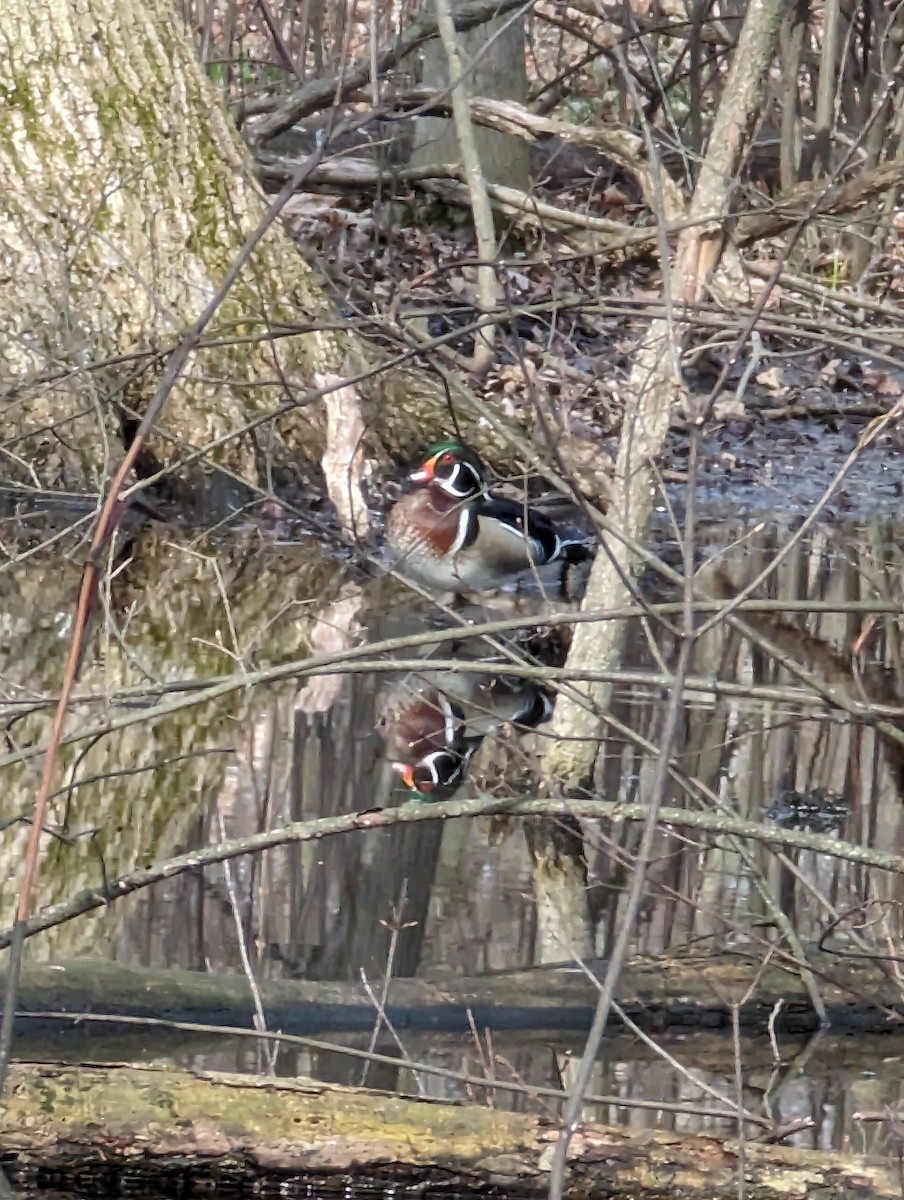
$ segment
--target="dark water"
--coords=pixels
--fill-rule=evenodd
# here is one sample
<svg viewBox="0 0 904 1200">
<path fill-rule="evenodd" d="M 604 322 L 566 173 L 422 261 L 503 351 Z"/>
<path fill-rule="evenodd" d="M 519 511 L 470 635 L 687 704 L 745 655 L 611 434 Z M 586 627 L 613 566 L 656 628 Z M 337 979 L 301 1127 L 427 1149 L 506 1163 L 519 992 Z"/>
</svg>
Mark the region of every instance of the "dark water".
<svg viewBox="0 0 904 1200">
<path fill-rule="evenodd" d="M 701 473 L 697 494 L 706 520 L 794 522 L 809 515 L 820 504 L 823 525 L 831 526 L 899 519 L 901 511 L 902 457 L 899 434 L 894 423 L 860 450 L 869 422 L 846 419 L 841 404 L 836 421 L 815 422 L 802 417 L 762 422 L 727 423 L 718 434 L 703 440 Z"/>
<path fill-rule="evenodd" d="M 174 878 L 129 901 L 111 946 L 117 959 L 138 965 L 355 982 L 379 996 L 387 976 L 458 977 L 570 958 L 568 945 L 551 946 L 536 907 L 534 868 L 519 822 L 480 818 L 357 831 Z M 883 1035 L 782 1042 L 704 1034 L 643 1040 L 623 1033 L 608 1039 L 600 1054 L 586 1117 L 636 1127 L 735 1134 L 735 1122 L 719 1113 L 738 1101 L 735 1060 L 740 1055 L 743 1108 L 776 1126 L 796 1126 L 788 1145 L 888 1154 L 887 1112 L 904 1106 L 904 1040 L 894 1027 Z M 784 794 L 829 796 L 841 814 L 834 836 L 893 852 L 904 840 L 898 769 L 870 725 L 779 691 L 799 683 L 785 669 L 741 644 L 723 624 L 699 640 L 691 674 L 751 685 L 749 696 L 718 700 L 702 685 L 688 693 L 674 756 L 684 772 L 705 782 L 732 813 L 758 820 Z M 835 928 L 840 955 L 890 953 L 902 946 L 902 878 L 800 850 L 781 854 L 762 843 L 746 847 L 719 835 L 663 827 L 633 948 L 664 956 L 691 945 L 717 951 L 775 941 L 759 882 L 805 942 Z M 722 520 L 719 480 L 709 477 L 698 535 L 699 561 L 717 554 L 740 586 L 780 560 L 755 594 L 771 601 L 898 604 L 904 529 L 889 518 L 898 505 L 900 457 L 886 446 L 850 475 L 821 520 L 788 552 L 801 516 L 836 472 L 845 443 L 823 456 L 783 459 L 770 475 L 724 480 L 735 516 Z M 486 1102 L 491 1090 L 473 1081 L 490 1077 L 512 1086 L 493 1095 L 494 1106 L 521 1111 L 555 1111 L 556 1099 L 535 1094 L 566 1082 L 581 1044 L 569 1033 L 503 1035 L 476 1028 L 467 1036 L 392 1035 L 375 1019 L 373 1036 L 335 1036 L 334 1046 L 282 1047 L 273 1059 L 252 1039 L 143 1035 L 111 1041 L 100 1028 L 79 1035 L 73 1054 L 95 1060 L 128 1058 L 233 1071 L 271 1071 L 449 1100 Z M 284 822 L 383 806 L 400 800 L 377 727 L 394 679 L 367 671 L 308 683 L 236 731 L 243 750 L 193 829 L 193 845 L 278 827 Z M 638 828 L 625 821 L 585 822 L 586 896 L 595 924 L 594 952 L 601 955 L 620 917 Z M 898 664 L 898 625 L 892 614 L 829 611 L 793 618 L 815 638 L 854 655 L 856 670 Z M 547 735 L 538 729 L 490 731 L 473 756 L 461 795 L 480 789 L 504 796 L 523 791 Z M 360 609 L 362 634 L 373 641 L 456 620 L 389 583 Z M 609 730 L 602 741 L 606 798 L 645 803 L 652 792 L 653 765 L 629 740 Z M 613 713 L 656 745 L 665 712 L 661 689 L 624 682 L 616 688 Z M 657 629 L 655 651 L 641 622 L 630 624 L 628 666 L 647 673 L 675 658 L 669 634 Z M 566 602 L 507 596 L 493 599 L 469 620 L 535 610 L 538 621 L 570 607 Z M 553 661 L 564 652 L 548 631 L 533 641 L 494 640 L 485 653 Z M 370 1064 L 346 1052 L 369 1048 L 416 1065 Z M 648 599 L 668 599 L 668 591 L 654 581 Z M 781 521 L 764 520 L 770 505 L 781 506 Z M 688 803 L 674 787 L 666 803 Z"/>
</svg>

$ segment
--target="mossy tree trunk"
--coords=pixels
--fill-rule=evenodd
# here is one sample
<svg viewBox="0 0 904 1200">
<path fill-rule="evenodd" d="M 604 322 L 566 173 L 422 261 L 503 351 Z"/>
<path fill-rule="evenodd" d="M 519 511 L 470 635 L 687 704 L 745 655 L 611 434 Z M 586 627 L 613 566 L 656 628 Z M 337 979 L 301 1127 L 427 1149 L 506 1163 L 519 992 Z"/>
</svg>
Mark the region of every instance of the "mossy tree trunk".
<svg viewBox="0 0 904 1200">
<path fill-rule="evenodd" d="M 49 0 L 23 7 L 0 0 L 0 324 L 0 443 L 4 478 L 41 490 L 69 488 L 99 493 L 119 463 L 129 434 L 157 388 L 169 352 L 212 297 L 266 210 L 241 143 L 199 64 L 170 0 Z M 144 467 L 161 470 L 180 499 L 199 497 L 203 514 L 215 470 L 232 499 L 267 494 L 277 478 L 315 488 L 331 431 L 346 425 L 309 393 L 349 378 L 377 362 L 377 354 L 337 322 L 313 273 L 275 224 L 257 245 L 187 364 L 155 428 Z M 146 687 L 161 694 L 174 681 L 250 670 L 307 653 L 313 623 L 337 594 L 343 579 L 316 545 L 261 554 L 257 538 L 229 547 L 143 531 L 110 554 L 103 620 L 84 664 L 79 690 L 95 702 L 73 707 L 68 728 L 103 725 L 122 688 Z M 37 900 L 49 901 L 184 845 L 234 759 L 235 742 L 269 698 L 261 688 L 243 691 L 66 749 L 59 776 L 65 788 L 56 798 Z M 0 766 L 6 815 L 24 818 L 6 829 L 0 847 L 0 909 L 8 920 L 41 759 L 11 760 L 45 741 L 53 698 L 58 693 L 84 544 L 85 525 L 42 554 L 13 554 L 0 570 L 0 694 L 8 704 L 34 701 L 32 710 L 10 709 Z M 376 454 L 383 443 L 403 448 L 444 427 L 446 395 L 433 378 L 398 369 L 349 388 Z M 43 953 L 96 951 L 103 941 L 95 918 L 42 940 Z"/>
<path fill-rule="evenodd" d="M 242 244 L 259 222 L 264 207 L 247 170 L 240 143 L 194 58 L 180 23 L 168 3 L 114 5 L 107 0 L 48 0 L 24 12 L 3 0 L 0 81 L 4 103 L 0 129 L 0 185 L 5 199 L 0 224 L 4 275 L 3 390 L 19 387 L 19 402 L 0 411 L 0 435 L 8 446 L 14 441 L 23 477 L 78 486 L 108 478 L 120 454 L 120 414 L 139 414 L 159 381 L 161 360 L 147 354 L 170 347 L 210 300 Z M 160 423 L 155 449 L 168 465 L 215 439 L 223 439 L 207 456 L 252 478 L 254 439 L 239 432 L 249 420 L 271 415 L 294 386 L 298 400 L 317 373 L 341 371 L 348 348 L 339 335 L 313 332 L 274 342 L 265 337 L 274 324 L 327 323 L 330 314 L 312 277 L 275 227 L 264 239 L 220 310 L 208 336 L 218 344 L 194 353 Z M 281 433 L 291 436 L 313 461 L 323 445 L 320 411 L 301 405 L 281 420 Z"/>
</svg>

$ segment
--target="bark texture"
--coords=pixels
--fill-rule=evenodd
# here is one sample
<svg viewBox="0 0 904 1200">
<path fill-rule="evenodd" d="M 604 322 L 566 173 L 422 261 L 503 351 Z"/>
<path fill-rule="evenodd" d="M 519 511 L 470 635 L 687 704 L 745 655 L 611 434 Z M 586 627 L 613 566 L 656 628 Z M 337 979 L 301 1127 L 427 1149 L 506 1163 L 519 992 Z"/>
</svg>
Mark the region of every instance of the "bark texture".
<svg viewBox="0 0 904 1200">
<path fill-rule="evenodd" d="M 0 1148 L 8 1171 L 34 1164 L 68 1169 L 102 1156 L 107 1168 L 199 1164 L 220 1179 L 231 1170 L 250 1183 L 256 1172 L 288 1171 L 324 1179 L 341 1174 L 345 1188 L 386 1180 L 388 1162 L 394 1184 L 428 1179 L 438 1170 L 446 1184 L 452 1172 L 458 1192 L 496 1188 L 522 1196 L 545 1195 L 549 1184 L 548 1150 L 557 1133 L 547 1119 L 486 1109 L 411 1100 L 303 1080 L 292 1081 L 204 1072 L 193 1074 L 149 1068 L 74 1068 L 52 1065 L 19 1065 L 12 1068 L 4 1112 L 0 1118 Z M 822 1200 L 876 1200 L 901 1194 L 890 1168 L 859 1156 L 844 1156 L 747 1143 L 741 1156 L 737 1144 L 706 1136 L 688 1136 L 586 1124 L 573 1139 L 567 1167 L 567 1194 L 581 1197 L 676 1195 L 688 1200 L 735 1200 L 741 1180 L 746 1195 L 757 1200 L 786 1200 L 818 1194 Z"/>
<path fill-rule="evenodd" d="M 157 383 L 166 352 L 213 296 L 227 269 L 266 211 L 245 150 L 214 89 L 203 73 L 171 1 L 47 0 L 22 14 L 12 0 L 0 0 L 0 185 L 5 199 L 0 217 L 1 316 L 6 335 L 0 354 L 0 440 L 12 448 L 3 470 L 33 482 L 83 484 L 107 479 L 121 443 L 121 413 L 140 413 Z M 166 406 L 154 450 L 167 466 L 198 449 L 254 482 L 265 475 L 261 459 L 290 457 L 316 464 L 324 445 L 324 417 L 309 391 L 378 363 L 380 357 L 338 324 L 314 274 L 274 226 L 252 254 Z M 409 370 L 398 371 L 361 385 L 370 421 L 395 448 L 422 444 L 425 428 L 446 426 L 446 396 L 435 380 Z"/>
<path fill-rule="evenodd" d="M 476 28 L 458 34 L 458 42 L 464 61 L 464 85 L 469 95 L 524 103 L 528 94 L 523 20 L 508 14 L 495 18 Z M 529 149 L 524 141 L 503 131 L 479 127 L 475 132 L 477 151 L 484 177 L 492 183 L 502 183 L 527 191 L 530 181 Z M 416 120 L 414 147 L 409 163 L 413 167 L 459 163 L 462 157 L 455 127 L 452 122 L 434 117 L 421 117 Z M 435 88 L 457 87 L 459 80 L 450 78 L 448 58 L 441 41 L 435 38 L 423 50 L 422 78 Z M 463 6 L 456 1 L 452 6 L 455 12 Z"/>
<path fill-rule="evenodd" d="M 152 355 L 174 343 L 212 297 L 238 250 L 260 219 L 264 206 L 248 172 L 237 136 L 195 60 L 181 23 L 168 2 L 116 5 L 107 0 L 47 0 L 23 13 L 7 0 L 0 4 L 0 84 L 5 100 L 0 136 L 0 184 L 5 198 L 0 223 L 0 262 L 8 281 L 2 315 L 7 334 L 0 361 L 7 396 L 15 389 L 19 400 L 0 409 L 0 435 L 44 482 L 101 483 L 109 476 L 120 446 L 118 404 L 139 413 L 158 380 L 161 360 Z M 238 433 L 251 419 L 274 412 L 291 386 L 302 387 L 318 372 L 340 369 L 345 360 L 341 336 L 312 332 L 274 343 L 264 338 L 274 325 L 327 322 L 330 314 L 310 273 L 288 250 L 278 226 L 265 237 L 220 310 L 208 337 L 218 343 L 194 354 L 167 407 L 159 432 L 161 460 L 171 462 L 190 450 L 218 441 L 210 455 L 254 478 L 251 436 Z M 315 459 L 323 439 L 316 411 L 302 405 L 283 418 L 309 459 Z"/>
<path fill-rule="evenodd" d="M 157 388 L 169 352 L 209 302 L 266 211 L 245 151 L 196 57 L 171 0 L 45 0 L 22 11 L 12 0 L 0 0 L 0 323 L 0 443 L 3 477 L 36 488 L 100 491 L 115 469 L 134 425 Z M 181 376 L 157 424 L 141 474 L 161 473 L 182 507 L 191 501 L 201 524 L 270 493 L 279 481 L 305 498 L 322 493 L 321 461 L 328 466 L 337 510 L 349 520 L 358 512 L 340 462 L 361 450 L 347 441 L 360 424 L 370 449 L 414 450 L 447 430 L 447 393 L 436 379 L 403 367 L 342 387 L 330 405 L 310 396 L 379 364 L 380 355 L 337 322 L 315 276 L 277 225 L 254 248 Z M 275 552 L 254 535 L 235 544 L 133 530 L 110 551 L 101 620 L 78 687 L 89 703 L 73 706 L 68 728 L 120 703 L 123 689 L 147 688 L 157 698 L 173 683 L 259 668 L 305 654 L 313 627 L 341 591 L 342 573 L 315 542 Z M 260 687 L 91 742 L 87 749 L 64 754 L 37 900 L 48 902 L 188 845 L 263 707 L 271 698 Z M 42 743 L 59 686 L 89 513 L 82 524 L 41 554 L 16 548 L 0 569 L 0 674 L 8 752 Z M 0 846 L 0 908 L 8 917 L 40 765 L 17 763 L 2 770 L 7 825 Z M 38 953 L 108 950 L 95 918 L 42 938 Z"/>
</svg>

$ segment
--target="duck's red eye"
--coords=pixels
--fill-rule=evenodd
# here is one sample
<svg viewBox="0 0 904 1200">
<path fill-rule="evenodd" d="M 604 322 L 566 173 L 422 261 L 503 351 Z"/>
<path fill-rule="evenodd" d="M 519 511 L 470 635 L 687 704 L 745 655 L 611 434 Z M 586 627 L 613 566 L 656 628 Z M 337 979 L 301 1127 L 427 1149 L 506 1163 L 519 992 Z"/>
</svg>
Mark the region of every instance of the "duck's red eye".
<svg viewBox="0 0 904 1200">
<path fill-rule="evenodd" d="M 444 452 L 441 456 L 437 465 L 446 466 L 452 466 L 455 462 L 455 456 L 450 452 Z"/>
</svg>

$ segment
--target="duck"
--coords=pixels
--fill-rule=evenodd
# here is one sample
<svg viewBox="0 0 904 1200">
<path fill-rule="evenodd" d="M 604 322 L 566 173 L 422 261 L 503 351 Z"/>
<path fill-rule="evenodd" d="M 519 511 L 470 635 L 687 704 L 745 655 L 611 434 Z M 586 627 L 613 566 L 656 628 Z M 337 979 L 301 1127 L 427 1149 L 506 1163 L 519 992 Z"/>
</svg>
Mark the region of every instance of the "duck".
<svg viewBox="0 0 904 1200">
<path fill-rule="evenodd" d="M 464 710 L 438 688 L 425 685 L 417 690 L 392 712 L 382 717 L 378 728 L 385 742 L 390 766 L 413 799 L 435 801 L 450 798 L 465 780 L 469 763 L 483 740 L 483 734 L 468 735 Z"/>
<path fill-rule="evenodd" d="M 409 489 L 389 511 L 386 527 L 388 544 L 403 575 L 424 586 L 457 594 L 492 590 L 516 583 L 519 577 L 552 563 L 573 563 L 593 556 L 586 534 L 568 535 L 544 514 L 521 503 L 489 493 L 483 463 L 475 450 L 459 442 L 448 441 L 433 445 L 418 468 L 407 476 Z"/>
<path fill-rule="evenodd" d="M 378 723 L 378 730 L 385 744 L 390 767 L 413 800 L 434 802 L 450 798 L 466 780 L 470 761 L 486 737 L 507 723 L 521 729 L 533 728 L 550 718 L 554 702 L 545 690 L 528 680 L 477 672 L 445 671 L 408 676 L 395 690 Z"/>
</svg>

